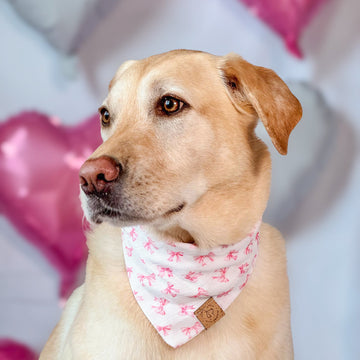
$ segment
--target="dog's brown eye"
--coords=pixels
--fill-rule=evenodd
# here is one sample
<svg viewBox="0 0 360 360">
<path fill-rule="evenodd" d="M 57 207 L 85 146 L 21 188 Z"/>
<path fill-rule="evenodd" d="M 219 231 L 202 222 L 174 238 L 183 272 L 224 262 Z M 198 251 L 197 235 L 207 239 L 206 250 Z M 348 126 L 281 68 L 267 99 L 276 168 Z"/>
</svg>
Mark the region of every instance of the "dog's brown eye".
<svg viewBox="0 0 360 360">
<path fill-rule="evenodd" d="M 101 122 L 103 126 L 108 126 L 110 123 L 111 119 L 109 111 L 105 108 L 101 108 L 100 111 L 101 118 Z"/>
<path fill-rule="evenodd" d="M 166 96 L 161 99 L 161 106 L 163 111 L 168 115 L 178 112 L 183 107 L 184 103 L 184 102 L 173 97 L 167 96 Z"/>
</svg>

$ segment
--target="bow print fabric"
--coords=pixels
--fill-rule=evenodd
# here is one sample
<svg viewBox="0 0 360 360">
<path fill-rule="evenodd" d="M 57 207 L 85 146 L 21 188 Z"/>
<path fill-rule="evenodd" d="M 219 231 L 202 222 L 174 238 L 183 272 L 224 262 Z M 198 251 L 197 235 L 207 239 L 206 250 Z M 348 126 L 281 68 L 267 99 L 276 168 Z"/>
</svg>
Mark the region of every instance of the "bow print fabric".
<svg viewBox="0 0 360 360">
<path fill-rule="evenodd" d="M 157 240 L 145 233 L 142 227 L 122 228 L 123 245 L 126 268 L 129 280 L 135 299 L 144 313 L 166 343 L 175 348 L 182 345 L 203 331 L 204 327 L 194 313 L 200 307 L 212 297 L 224 312 L 240 293 L 246 284 L 252 272 L 258 252 L 260 221 L 247 236 L 236 244 L 220 246 L 209 250 L 200 249 L 192 244 L 166 242 Z"/>
</svg>

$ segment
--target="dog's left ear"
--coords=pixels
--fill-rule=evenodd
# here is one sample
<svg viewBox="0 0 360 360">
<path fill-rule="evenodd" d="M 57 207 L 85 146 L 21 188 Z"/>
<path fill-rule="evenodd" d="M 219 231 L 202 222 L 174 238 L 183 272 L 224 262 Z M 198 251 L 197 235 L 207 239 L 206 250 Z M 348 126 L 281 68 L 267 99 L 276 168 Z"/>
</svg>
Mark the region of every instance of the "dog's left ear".
<svg viewBox="0 0 360 360">
<path fill-rule="evenodd" d="M 302 108 L 296 97 L 292 94 L 287 86 L 273 70 L 253 65 L 247 62 L 237 54 L 231 53 L 221 59 L 220 68 L 226 87 L 229 96 L 233 104 L 239 112 L 245 113 L 251 115 L 257 115 L 263 123 L 272 141 L 278 152 L 284 155 L 287 154 L 288 139 L 291 132 L 301 118 L 302 114 Z"/>
</svg>

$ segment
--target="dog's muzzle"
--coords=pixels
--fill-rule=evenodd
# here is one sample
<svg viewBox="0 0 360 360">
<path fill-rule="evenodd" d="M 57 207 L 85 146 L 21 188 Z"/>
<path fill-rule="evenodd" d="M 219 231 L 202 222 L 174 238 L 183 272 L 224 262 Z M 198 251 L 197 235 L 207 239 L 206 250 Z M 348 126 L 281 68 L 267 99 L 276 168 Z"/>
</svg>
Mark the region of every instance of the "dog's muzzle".
<svg viewBox="0 0 360 360">
<path fill-rule="evenodd" d="M 125 185 L 126 175 L 124 168 L 116 159 L 108 156 L 99 156 L 101 157 L 88 159 L 82 166 L 79 173 L 81 190 L 86 196 L 86 204 L 84 209 L 89 221 L 96 223 L 100 223 L 105 220 L 118 224 L 126 222 L 127 226 L 150 221 L 158 217 L 168 217 L 181 211 L 186 206 L 185 202 L 180 203 L 169 210 L 157 213 L 152 210 L 151 206 L 145 207 L 139 200 L 140 197 L 135 193 L 130 197 L 124 189 Z"/>
</svg>

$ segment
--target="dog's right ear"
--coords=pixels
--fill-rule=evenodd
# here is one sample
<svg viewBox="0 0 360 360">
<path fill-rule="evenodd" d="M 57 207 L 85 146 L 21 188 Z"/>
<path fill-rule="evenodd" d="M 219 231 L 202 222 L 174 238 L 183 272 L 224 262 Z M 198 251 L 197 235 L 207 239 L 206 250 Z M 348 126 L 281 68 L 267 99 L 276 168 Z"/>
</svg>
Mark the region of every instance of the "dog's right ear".
<svg viewBox="0 0 360 360">
<path fill-rule="evenodd" d="M 302 109 L 300 104 L 296 97 L 292 94 L 287 86 L 273 70 L 253 65 L 247 62 L 237 54 L 231 53 L 221 59 L 220 69 L 229 96 L 233 104 L 238 111 L 253 116 L 258 116 L 263 123 L 272 141 L 278 152 L 284 155 L 287 153 L 288 139 L 291 132 L 301 118 L 302 114 Z"/>
</svg>

